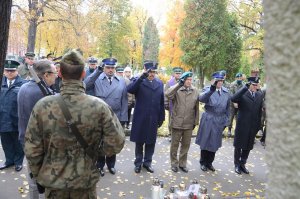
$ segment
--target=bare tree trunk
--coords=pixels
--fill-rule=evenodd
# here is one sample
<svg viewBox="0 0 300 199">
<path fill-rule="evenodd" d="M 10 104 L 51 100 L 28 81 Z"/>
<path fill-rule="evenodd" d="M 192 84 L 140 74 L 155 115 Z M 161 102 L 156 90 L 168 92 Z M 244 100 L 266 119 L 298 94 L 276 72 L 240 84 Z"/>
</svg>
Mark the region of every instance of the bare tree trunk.
<svg viewBox="0 0 300 199">
<path fill-rule="evenodd" d="M 2 84 L 2 80 L 4 67 L 8 42 L 9 31 L 10 19 L 11 14 L 12 0 L 5 0 L 0 2 L 0 11 L 1 15 L 0 20 L 0 42 L 1 46 L 0 51 L 0 84 Z M 1 91 L 1 87 L 0 85 L 0 89 Z"/>
<path fill-rule="evenodd" d="M 28 33 L 28 37 L 27 52 L 34 52 L 36 40 L 37 26 L 37 19 L 33 18 L 29 21 L 30 25 L 29 23 Z"/>
</svg>

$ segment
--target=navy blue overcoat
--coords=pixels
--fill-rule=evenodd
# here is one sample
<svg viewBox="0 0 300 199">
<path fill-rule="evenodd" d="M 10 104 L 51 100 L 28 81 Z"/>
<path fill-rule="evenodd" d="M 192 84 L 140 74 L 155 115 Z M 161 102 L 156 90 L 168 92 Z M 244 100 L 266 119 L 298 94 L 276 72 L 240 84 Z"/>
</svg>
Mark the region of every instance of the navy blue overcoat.
<svg viewBox="0 0 300 199">
<path fill-rule="evenodd" d="M 8 88 L 7 82 L 7 78 L 3 77 L 2 81 L 2 85 L 0 95 L 0 132 L 17 132 L 18 130 L 18 121 L 17 96 L 20 88 L 22 84 L 26 83 L 26 81 L 24 80 L 18 75 L 10 88 Z"/>
<path fill-rule="evenodd" d="M 137 77 L 133 78 L 127 88 L 128 92 L 135 95 L 136 103 L 134 109 L 133 119 L 131 133 L 130 137 L 130 141 L 140 143 L 152 144 L 156 142 L 158 126 L 162 124 L 165 118 L 164 103 L 164 96 L 163 85 L 162 81 L 156 78 L 151 81 L 147 79 L 142 80 Z"/>
</svg>

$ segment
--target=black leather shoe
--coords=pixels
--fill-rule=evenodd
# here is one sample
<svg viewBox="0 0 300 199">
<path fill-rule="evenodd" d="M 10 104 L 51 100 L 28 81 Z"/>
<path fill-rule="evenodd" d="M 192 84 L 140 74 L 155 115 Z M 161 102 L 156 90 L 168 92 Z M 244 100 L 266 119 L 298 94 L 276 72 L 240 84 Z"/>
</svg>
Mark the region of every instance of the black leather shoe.
<svg viewBox="0 0 300 199">
<path fill-rule="evenodd" d="M 114 168 L 108 168 L 109 172 L 113 175 L 115 175 L 116 171 L 116 169 Z"/>
<path fill-rule="evenodd" d="M 104 168 L 100 169 L 102 168 L 98 168 L 100 175 L 102 178 L 105 174 L 105 173 L 103 169 Z"/>
<path fill-rule="evenodd" d="M 178 172 L 178 167 L 174 166 L 172 166 L 171 169 L 173 172 Z"/>
<path fill-rule="evenodd" d="M 10 167 L 14 165 L 12 164 L 4 164 L 0 166 L 0 170 L 2 170 Z"/>
<path fill-rule="evenodd" d="M 240 170 L 246 174 L 249 174 L 249 172 L 245 166 L 246 165 L 240 165 Z"/>
<path fill-rule="evenodd" d="M 207 168 L 212 171 L 214 172 L 215 170 L 216 169 L 212 166 L 214 165 L 208 165 Z"/>
<path fill-rule="evenodd" d="M 200 167 L 202 171 L 207 171 L 207 167 L 205 165 L 201 165 L 201 167 Z"/>
<path fill-rule="evenodd" d="M 22 170 L 23 166 L 21 165 L 16 165 L 15 167 L 15 171 L 17 171 L 18 172 Z"/>
<path fill-rule="evenodd" d="M 137 173 L 140 173 L 141 171 L 141 166 L 135 166 L 134 170 L 136 174 Z"/>
<path fill-rule="evenodd" d="M 148 172 L 153 173 L 154 173 L 154 171 L 152 167 L 151 166 L 147 166 L 143 165 L 143 166 Z"/>
<path fill-rule="evenodd" d="M 241 170 L 240 166 L 235 166 L 235 173 L 240 174 L 241 174 Z"/>
<path fill-rule="evenodd" d="M 179 167 L 184 173 L 188 173 L 188 171 L 187 167 Z"/>
</svg>

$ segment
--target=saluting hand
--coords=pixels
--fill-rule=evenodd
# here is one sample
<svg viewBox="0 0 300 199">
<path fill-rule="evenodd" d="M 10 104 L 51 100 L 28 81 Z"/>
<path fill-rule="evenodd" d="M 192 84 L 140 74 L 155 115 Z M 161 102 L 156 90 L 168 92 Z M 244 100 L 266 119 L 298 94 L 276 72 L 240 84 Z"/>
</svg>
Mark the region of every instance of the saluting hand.
<svg viewBox="0 0 300 199">
<path fill-rule="evenodd" d="M 212 85 L 211 84 L 210 91 L 215 91 L 216 90 L 216 86 L 218 82 L 216 79 Z"/>
<path fill-rule="evenodd" d="M 148 71 L 143 72 L 141 76 L 139 77 L 142 79 L 146 79 L 149 75 L 149 73 L 150 69 L 146 70 Z"/>
</svg>

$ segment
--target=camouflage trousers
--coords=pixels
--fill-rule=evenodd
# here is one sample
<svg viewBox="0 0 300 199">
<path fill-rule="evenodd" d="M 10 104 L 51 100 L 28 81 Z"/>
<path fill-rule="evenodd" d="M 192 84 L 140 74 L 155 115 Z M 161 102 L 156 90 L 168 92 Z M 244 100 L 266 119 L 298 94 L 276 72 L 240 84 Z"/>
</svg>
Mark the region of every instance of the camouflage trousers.
<svg viewBox="0 0 300 199">
<path fill-rule="evenodd" d="M 48 199 L 97 199 L 96 188 L 96 184 L 95 186 L 89 189 L 85 189 L 67 190 L 59 190 L 45 188 L 45 198 Z"/>
</svg>

